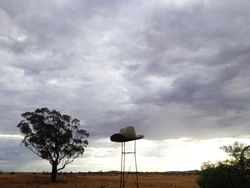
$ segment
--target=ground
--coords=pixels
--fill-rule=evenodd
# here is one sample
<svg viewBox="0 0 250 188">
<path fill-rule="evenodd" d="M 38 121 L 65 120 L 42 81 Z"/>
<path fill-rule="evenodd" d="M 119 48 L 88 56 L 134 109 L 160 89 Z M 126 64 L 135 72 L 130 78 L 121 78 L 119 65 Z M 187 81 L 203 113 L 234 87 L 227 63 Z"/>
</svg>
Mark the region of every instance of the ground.
<svg viewBox="0 0 250 188">
<path fill-rule="evenodd" d="M 68 173 L 58 174 L 58 183 L 50 183 L 50 174 L 44 173 L 0 173 L 0 187 L 3 188 L 119 188 L 120 184 L 119 183 L 119 173 Z M 139 187 L 142 188 L 199 188 L 196 182 L 198 175 L 192 174 L 174 174 L 152 173 L 144 173 L 139 175 Z M 135 176 L 131 175 L 127 175 L 126 187 L 131 188 L 136 187 L 134 182 Z"/>
</svg>

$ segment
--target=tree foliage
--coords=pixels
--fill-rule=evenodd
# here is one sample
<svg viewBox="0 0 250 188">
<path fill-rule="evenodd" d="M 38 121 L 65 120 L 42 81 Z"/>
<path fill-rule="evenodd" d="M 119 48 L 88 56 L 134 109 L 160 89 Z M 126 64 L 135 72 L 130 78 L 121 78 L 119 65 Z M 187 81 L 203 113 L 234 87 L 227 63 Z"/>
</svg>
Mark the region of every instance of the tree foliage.
<svg viewBox="0 0 250 188">
<path fill-rule="evenodd" d="M 211 163 L 209 162 L 202 165 L 200 178 L 198 179 L 198 183 L 201 188 L 250 188 L 250 162 L 249 164 L 250 156 L 250 150 L 249 152 L 250 147 L 240 143 L 236 142 L 232 145 L 226 146 L 221 147 L 226 153 L 228 153 L 231 158 L 228 160 L 215 163 Z"/>
<path fill-rule="evenodd" d="M 233 163 L 241 169 L 244 170 L 250 170 L 250 147 L 249 145 L 247 146 L 241 143 L 237 142 L 236 141 L 233 145 L 225 146 L 222 147 L 222 148 L 225 152 L 229 154 L 229 155 L 232 159 L 232 163 Z"/>
<path fill-rule="evenodd" d="M 80 129 L 80 121 L 68 115 L 63 115 L 58 111 L 54 110 L 50 110 L 47 108 L 36 109 L 34 112 L 26 112 L 22 114 L 23 119 L 17 126 L 20 130 L 24 137 L 22 143 L 34 153 L 40 157 L 49 161 L 52 166 L 51 181 L 54 182 L 56 181 L 56 176 L 58 171 L 64 169 L 66 165 L 67 165 L 73 162 L 75 158 L 76 158 L 83 154 L 86 146 L 88 145 L 88 141 L 86 139 L 89 135 L 87 131 L 83 129 Z"/>
</svg>

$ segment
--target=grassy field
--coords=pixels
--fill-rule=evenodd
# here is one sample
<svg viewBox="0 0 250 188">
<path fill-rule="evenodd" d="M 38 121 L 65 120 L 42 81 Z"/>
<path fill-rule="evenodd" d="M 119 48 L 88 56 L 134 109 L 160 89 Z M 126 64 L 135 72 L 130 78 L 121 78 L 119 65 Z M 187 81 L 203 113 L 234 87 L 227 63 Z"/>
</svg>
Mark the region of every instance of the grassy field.
<svg viewBox="0 0 250 188">
<path fill-rule="evenodd" d="M 34 173 L 0 173 L 0 187 L 3 188 L 119 188 L 119 174 L 112 174 L 102 173 L 98 174 L 86 173 L 75 173 L 59 174 L 57 183 L 50 183 L 50 174 Z M 158 173 L 154 174 L 143 174 L 139 175 L 139 187 L 142 188 L 199 188 L 196 182 L 198 175 L 166 175 Z M 130 175 L 127 177 L 126 186 L 127 188 L 131 188 L 135 187 L 134 180 L 134 176 Z"/>
</svg>

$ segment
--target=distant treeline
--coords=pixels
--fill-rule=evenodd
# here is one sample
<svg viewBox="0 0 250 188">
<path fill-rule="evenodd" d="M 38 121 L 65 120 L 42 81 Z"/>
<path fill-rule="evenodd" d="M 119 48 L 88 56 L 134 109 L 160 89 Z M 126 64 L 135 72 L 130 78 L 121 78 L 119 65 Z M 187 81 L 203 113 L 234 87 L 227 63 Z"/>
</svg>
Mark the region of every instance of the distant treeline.
<svg viewBox="0 0 250 188">
<path fill-rule="evenodd" d="M 190 171 L 175 171 L 157 172 L 136 172 L 140 175 L 147 175 L 151 176 L 158 175 L 156 176 L 163 175 L 200 175 L 200 171 L 198 170 L 192 170 Z M 88 171 L 90 172 L 60 172 L 57 174 L 62 175 L 94 175 L 98 176 L 103 175 L 103 176 L 112 175 L 120 175 L 120 171 L 100 171 L 94 172 Z M 0 171 L 0 174 L 7 174 L 11 175 L 18 174 L 44 174 L 46 175 L 51 173 L 49 172 L 6 172 Z M 135 172 L 125 172 L 128 174 L 135 174 Z"/>
</svg>

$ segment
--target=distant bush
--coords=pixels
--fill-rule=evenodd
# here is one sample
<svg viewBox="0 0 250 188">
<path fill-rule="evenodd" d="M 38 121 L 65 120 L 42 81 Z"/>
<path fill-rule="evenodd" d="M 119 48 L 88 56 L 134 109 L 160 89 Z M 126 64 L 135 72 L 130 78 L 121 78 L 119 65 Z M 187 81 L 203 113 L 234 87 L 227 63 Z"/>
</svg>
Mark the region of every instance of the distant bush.
<svg viewBox="0 0 250 188">
<path fill-rule="evenodd" d="M 221 161 L 216 163 L 212 163 L 208 162 L 203 164 L 201 170 L 201 174 L 197 181 L 197 182 L 201 188 L 249 188 L 250 186 L 250 175 L 249 150 L 248 152 L 249 146 L 245 146 L 242 144 L 238 144 L 240 143 L 236 142 L 232 145 L 228 146 L 224 146 L 222 149 L 226 152 L 232 157 L 231 160 Z"/>
<path fill-rule="evenodd" d="M 246 172 L 238 168 L 237 166 L 233 165 L 228 161 L 225 161 L 221 162 L 216 163 L 218 164 L 205 163 L 202 168 L 200 178 L 199 176 L 198 183 L 201 188 L 249 188 L 250 184 L 248 176 Z"/>
</svg>

